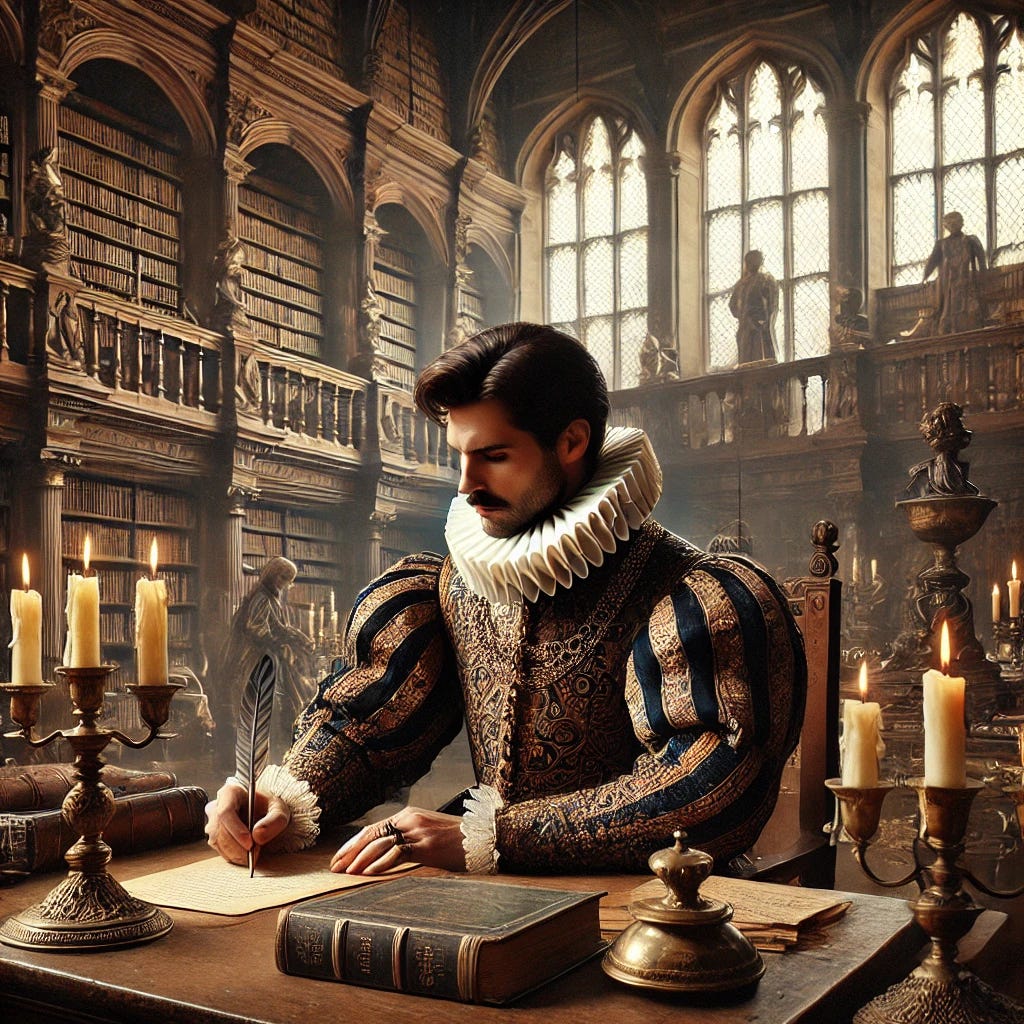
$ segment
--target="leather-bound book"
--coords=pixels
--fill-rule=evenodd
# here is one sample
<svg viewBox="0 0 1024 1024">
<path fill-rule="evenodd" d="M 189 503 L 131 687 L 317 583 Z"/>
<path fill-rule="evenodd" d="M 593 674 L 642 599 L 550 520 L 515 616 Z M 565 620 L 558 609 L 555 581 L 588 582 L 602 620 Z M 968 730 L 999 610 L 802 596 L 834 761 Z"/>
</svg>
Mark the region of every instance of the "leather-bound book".
<svg viewBox="0 0 1024 1024">
<path fill-rule="evenodd" d="M 605 947 L 599 926 L 599 900 L 603 892 L 577 892 L 468 879 L 406 876 L 295 904 L 280 911 L 277 928 L 276 955 L 278 968 L 285 973 L 475 1003 L 505 1004 L 585 961 Z"/>
<path fill-rule="evenodd" d="M 133 853 L 200 838 L 204 831 L 205 806 L 208 800 L 206 792 L 198 787 L 172 787 L 166 789 L 116 798 L 114 814 L 102 834 L 115 856 Z M 0 873 L 8 877 L 65 867 L 64 854 L 79 837 L 63 818 L 60 809 L 20 814 L 0 813 Z"/>
<path fill-rule="evenodd" d="M 65 796 L 76 783 L 74 764 L 61 763 L 25 765 L 7 765 L 0 767 L 0 812 L 23 812 L 59 808 Z M 117 796 L 160 790 L 177 785 L 177 779 L 173 772 L 158 770 L 135 770 L 107 764 L 101 770 L 101 780 Z"/>
</svg>

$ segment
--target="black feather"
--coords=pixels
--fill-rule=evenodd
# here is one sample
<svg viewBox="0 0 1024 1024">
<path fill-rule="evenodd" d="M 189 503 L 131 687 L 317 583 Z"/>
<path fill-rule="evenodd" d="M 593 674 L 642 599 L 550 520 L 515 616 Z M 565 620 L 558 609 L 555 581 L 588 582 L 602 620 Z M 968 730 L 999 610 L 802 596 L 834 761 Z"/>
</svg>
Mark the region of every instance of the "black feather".
<svg viewBox="0 0 1024 1024">
<path fill-rule="evenodd" d="M 269 759 L 270 730 L 276 674 L 275 661 L 268 655 L 263 655 L 251 674 L 241 697 L 236 734 L 236 758 L 235 775 L 240 784 L 247 789 L 248 799 L 246 824 L 250 830 L 254 822 L 256 780 Z"/>
</svg>

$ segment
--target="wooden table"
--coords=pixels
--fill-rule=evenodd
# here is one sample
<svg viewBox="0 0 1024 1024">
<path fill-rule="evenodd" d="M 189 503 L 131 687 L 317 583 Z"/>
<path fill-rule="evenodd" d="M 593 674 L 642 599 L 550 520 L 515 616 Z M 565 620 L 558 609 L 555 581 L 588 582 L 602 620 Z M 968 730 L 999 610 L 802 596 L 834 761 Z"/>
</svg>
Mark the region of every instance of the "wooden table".
<svg viewBox="0 0 1024 1024">
<path fill-rule="evenodd" d="M 139 947 L 93 954 L 37 953 L 0 945 L 0 1016 L 6 1024 L 97 1024 L 102 1021 L 147 1024 L 338 1024 L 349 1021 L 418 1024 L 438 1020 L 559 1024 L 605 1021 L 617 1024 L 735 1024 L 755 1021 L 759 1024 L 841 1024 L 860 1005 L 911 970 L 924 942 L 903 900 L 849 893 L 854 906 L 827 930 L 826 945 L 786 954 L 765 954 L 767 970 L 753 997 L 734 1005 L 696 1006 L 681 997 L 660 996 L 621 985 L 606 977 L 596 959 L 508 1008 L 473 1006 L 288 976 L 276 970 L 274 955 L 276 908 L 236 918 L 170 910 L 175 926 L 167 937 Z M 118 859 L 112 866 L 114 877 L 126 879 L 210 855 L 204 843 Z M 651 876 L 523 878 L 525 882 L 565 888 L 608 889 L 610 899 L 622 901 L 625 893 Z M 50 873 L 0 891 L 0 912 L 4 917 L 40 900 L 61 877 Z M 323 850 L 309 854 L 323 860 Z"/>
</svg>

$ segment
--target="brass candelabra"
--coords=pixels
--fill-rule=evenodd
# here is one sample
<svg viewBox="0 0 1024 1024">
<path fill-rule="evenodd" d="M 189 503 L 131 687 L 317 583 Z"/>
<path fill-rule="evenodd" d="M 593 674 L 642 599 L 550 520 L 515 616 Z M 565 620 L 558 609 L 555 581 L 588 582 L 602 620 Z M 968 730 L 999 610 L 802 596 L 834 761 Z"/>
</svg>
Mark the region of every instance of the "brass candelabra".
<svg viewBox="0 0 1024 1024">
<path fill-rule="evenodd" d="M 170 700 L 184 684 L 130 685 L 126 688 L 137 698 L 149 734 L 138 740 L 95 723 L 102 709 L 107 677 L 118 667 L 110 664 L 96 667 L 57 667 L 56 674 L 66 680 L 78 725 L 73 728 L 55 731 L 39 739 L 33 735 L 41 696 L 56 685 L 52 683 L 25 685 L 5 683 L 1 687 L 10 697 L 10 718 L 22 728 L 6 735 L 21 738 L 33 747 L 44 747 L 62 737 L 75 753 L 76 784 L 63 800 L 62 815 L 79 838 L 65 854 L 70 873 L 40 903 L 6 919 L 0 927 L 0 943 L 42 951 L 93 951 L 145 943 L 165 935 L 173 927 L 170 917 L 160 909 L 133 897 L 106 871 L 112 853 L 102 834 L 116 808 L 112 792 L 100 779 L 102 752 L 113 739 L 132 749 L 142 749 L 154 740 L 173 736 L 159 731 L 168 720 Z"/>
<path fill-rule="evenodd" d="M 998 993 L 956 962 L 958 945 L 983 910 L 964 887 L 965 880 L 977 890 L 995 898 L 1014 898 L 1024 894 L 1024 886 L 1010 891 L 996 891 L 980 881 L 963 862 L 964 841 L 971 805 L 984 784 L 970 779 L 964 788 L 929 787 L 921 777 L 906 781 L 918 796 L 920 827 L 911 847 L 915 866 L 904 877 L 892 880 L 879 877 L 868 864 L 867 851 L 879 825 L 883 801 L 896 784 L 884 782 L 872 788 L 846 787 L 837 778 L 825 782 L 839 800 L 843 825 L 854 844 L 855 858 L 867 877 L 880 886 L 894 888 L 916 883 L 920 894 L 910 905 L 914 918 L 932 942 L 928 955 L 908 977 L 862 1008 L 854 1018 L 855 1024 L 923 1024 L 940 1021 L 946 1024 L 1024 1024 L 1024 1009 Z M 1024 786 L 1006 788 L 1015 799 L 1024 837 Z"/>
</svg>

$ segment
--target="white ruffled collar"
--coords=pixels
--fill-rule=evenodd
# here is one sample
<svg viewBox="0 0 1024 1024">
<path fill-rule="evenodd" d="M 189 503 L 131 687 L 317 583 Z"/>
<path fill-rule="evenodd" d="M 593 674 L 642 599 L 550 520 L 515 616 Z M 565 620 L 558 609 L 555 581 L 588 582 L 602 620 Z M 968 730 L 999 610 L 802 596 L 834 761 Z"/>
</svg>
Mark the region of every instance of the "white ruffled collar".
<svg viewBox="0 0 1024 1024">
<path fill-rule="evenodd" d="M 453 562 L 471 590 L 494 604 L 511 605 L 523 599 L 533 602 L 542 594 L 553 595 L 558 585 L 570 588 L 575 578 L 586 579 L 592 566 L 596 566 L 649 517 L 662 491 L 662 472 L 646 434 L 637 428 L 608 428 L 594 476 L 572 500 L 544 521 L 511 538 L 494 538 L 485 533 L 479 516 L 462 494 L 453 498 L 444 533 Z"/>
</svg>

